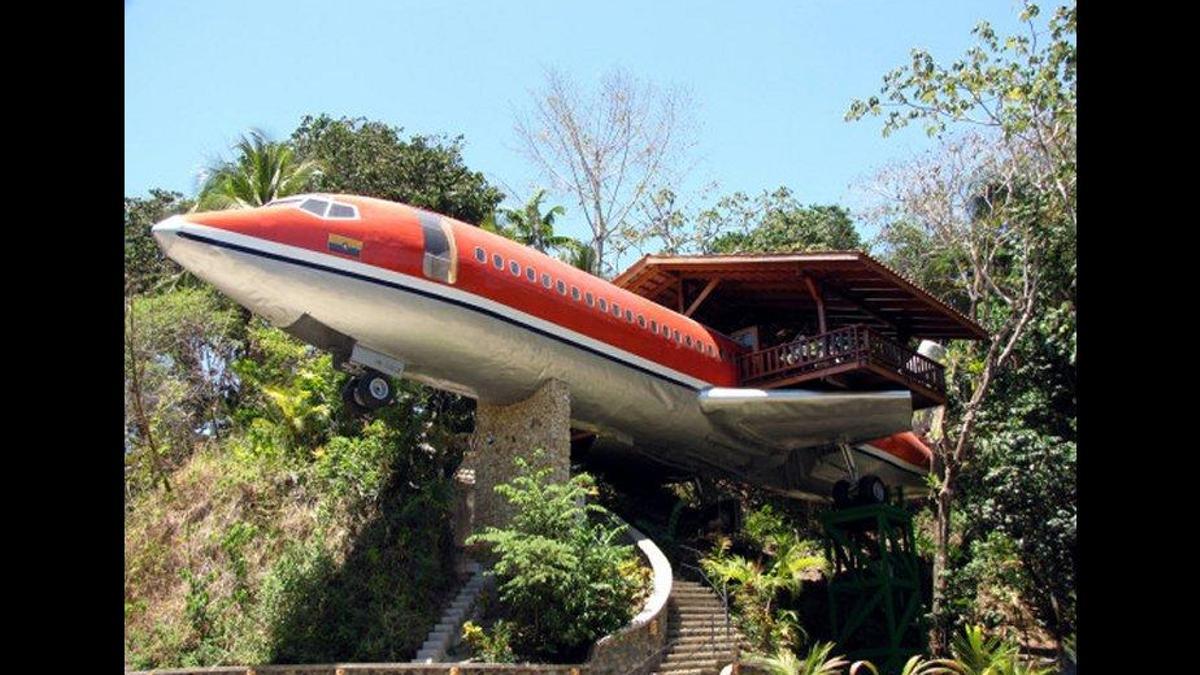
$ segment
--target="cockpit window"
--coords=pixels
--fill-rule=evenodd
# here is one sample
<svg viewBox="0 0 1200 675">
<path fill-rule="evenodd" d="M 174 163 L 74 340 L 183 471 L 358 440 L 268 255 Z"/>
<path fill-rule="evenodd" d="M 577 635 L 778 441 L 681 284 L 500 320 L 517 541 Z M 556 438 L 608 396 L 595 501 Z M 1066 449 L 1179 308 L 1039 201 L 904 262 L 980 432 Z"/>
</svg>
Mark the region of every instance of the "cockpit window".
<svg viewBox="0 0 1200 675">
<path fill-rule="evenodd" d="M 296 196 L 292 197 L 281 198 L 270 201 L 265 206 L 271 207 L 282 206 L 291 206 L 295 208 L 299 208 L 319 217 L 327 219 L 343 219 L 347 220 L 359 218 L 358 208 L 353 205 L 337 202 L 333 202 L 329 199 L 320 197 Z"/>
<path fill-rule="evenodd" d="M 333 203 L 328 214 L 328 218 L 354 218 L 357 216 L 355 208 L 349 205 L 337 203 Z"/>
<path fill-rule="evenodd" d="M 328 201 L 320 199 L 311 198 L 304 201 L 300 206 L 300 208 L 320 217 L 324 218 L 330 204 Z"/>
</svg>

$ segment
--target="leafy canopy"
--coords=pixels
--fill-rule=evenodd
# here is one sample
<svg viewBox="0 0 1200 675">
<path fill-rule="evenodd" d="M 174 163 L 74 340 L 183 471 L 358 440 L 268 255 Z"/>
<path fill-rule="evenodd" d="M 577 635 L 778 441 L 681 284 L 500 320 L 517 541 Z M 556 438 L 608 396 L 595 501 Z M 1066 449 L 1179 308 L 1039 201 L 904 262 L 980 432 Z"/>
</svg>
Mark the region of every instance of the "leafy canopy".
<svg viewBox="0 0 1200 675">
<path fill-rule="evenodd" d="M 321 163 L 323 170 L 313 183 L 315 189 L 327 192 L 345 192 L 405 203 L 429 209 L 472 224 L 481 223 L 491 215 L 504 197 L 503 193 L 488 183 L 482 173 L 468 169 L 462 158 L 463 138 L 414 135 L 407 139 L 401 138 L 402 128 L 363 118 L 333 118 L 326 114 L 305 116 L 291 137 L 291 144 L 300 158 Z"/>
</svg>

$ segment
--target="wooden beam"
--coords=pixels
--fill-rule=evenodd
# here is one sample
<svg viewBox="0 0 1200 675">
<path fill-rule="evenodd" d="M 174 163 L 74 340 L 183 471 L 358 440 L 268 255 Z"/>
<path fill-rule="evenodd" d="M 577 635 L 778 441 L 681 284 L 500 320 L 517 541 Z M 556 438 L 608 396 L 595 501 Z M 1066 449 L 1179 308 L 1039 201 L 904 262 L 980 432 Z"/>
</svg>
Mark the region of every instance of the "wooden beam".
<svg viewBox="0 0 1200 675">
<path fill-rule="evenodd" d="M 831 282 L 827 282 L 823 285 L 825 290 L 849 302 L 865 314 L 887 325 L 892 327 L 898 332 L 902 330 L 897 321 L 898 317 L 888 317 L 881 314 L 868 306 L 857 296 L 841 288 L 836 284 Z"/>
<path fill-rule="evenodd" d="M 804 279 L 809 291 L 817 305 L 819 328 L 819 333 L 823 334 L 827 332 L 826 316 L 824 304 L 821 294 L 818 290 L 812 278 L 808 275 L 804 275 Z"/>
<path fill-rule="evenodd" d="M 708 296 L 718 284 L 721 278 L 712 278 L 693 302 L 688 306 L 687 310 L 683 312 L 684 316 L 690 317 L 693 313 Z"/>
<path fill-rule="evenodd" d="M 677 311 L 682 313 L 684 308 L 684 285 L 683 276 L 679 274 L 677 281 Z"/>
</svg>

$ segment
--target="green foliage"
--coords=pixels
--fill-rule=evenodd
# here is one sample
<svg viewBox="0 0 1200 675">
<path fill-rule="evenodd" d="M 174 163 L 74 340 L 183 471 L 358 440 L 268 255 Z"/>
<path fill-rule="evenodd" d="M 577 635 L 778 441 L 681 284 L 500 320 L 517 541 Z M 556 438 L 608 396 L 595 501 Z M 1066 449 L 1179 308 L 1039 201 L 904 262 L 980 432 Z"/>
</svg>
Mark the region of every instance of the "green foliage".
<svg viewBox="0 0 1200 675">
<path fill-rule="evenodd" d="M 926 50 L 913 49 L 910 63 L 897 68 L 885 75 L 880 98 L 873 96 L 865 100 L 854 100 L 845 116 L 849 120 L 856 120 L 868 115 L 881 115 L 889 107 L 883 130 L 886 135 L 916 120 L 924 120 L 929 136 L 944 132 L 948 123 L 965 122 L 996 125 L 1007 134 L 1026 134 L 1048 124 L 1064 127 L 1074 119 L 1075 103 L 1076 47 L 1074 41 L 1077 14 L 1074 4 L 1058 7 L 1043 31 L 1038 30 L 1034 20 L 1041 14 L 1038 6 L 1025 1 L 1020 19 L 1028 25 L 1028 35 L 1014 35 L 1002 40 L 987 22 L 980 22 L 972 32 L 979 42 L 948 67 L 939 65 Z"/>
<path fill-rule="evenodd" d="M 171 216 L 185 212 L 191 207 L 191 202 L 183 198 L 183 194 L 152 188 L 149 198 L 126 197 L 124 203 L 124 270 L 127 292 L 134 293 L 147 292 L 168 284 L 181 283 L 199 284 L 197 280 L 164 255 L 151 234 L 151 226 Z"/>
<path fill-rule="evenodd" d="M 566 214 L 566 208 L 558 204 L 542 214 L 541 203 L 546 193 L 546 189 L 538 189 L 522 207 L 515 209 L 503 208 L 498 211 L 499 217 L 485 224 L 485 228 L 543 252 L 555 250 L 572 250 L 582 244 L 570 237 L 555 234 L 554 225 L 556 218 Z"/>
<path fill-rule="evenodd" d="M 699 219 L 707 223 L 706 228 L 714 232 L 725 231 L 712 241 L 709 252 L 718 253 L 762 252 L 793 252 L 819 250 L 862 250 L 864 246 L 846 209 L 835 205 L 815 205 L 803 206 L 785 186 L 770 192 L 765 191 L 753 199 L 740 192 L 721 198 L 714 207 L 700 214 Z"/>
<path fill-rule="evenodd" d="M 762 670 L 771 675 L 839 675 L 851 663 L 841 656 L 830 656 L 835 646 L 833 642 L 813 644 L 803 659 L 799 658 L 788 648 L 779 648 L 772 655 L 754 654 L 749 655 L 744 659 L 757 670 Z"/>
<path fill-rule="evenodd" d="M 135 296 L 127 306 L 125 322 L 125 384 L 126 438 L 125 459 L 127 494 L 132 496 L 166 479 L 167 474 L 189 457 L 196 447 L 228 425 L 223 406 L 236 385 L 223 364 L 240 350 L 238 314 L 224 304 L 207 288 L 180 287 L 156 294 Z"/>
<path fill-rule="evenodd" d="M 937 485 L 945 512 L 962 507 L 967 517 L 954 523 L 945 544 L 952 569 L 936 581 L 955 580 L 948 588 L 935 585 L 935 602 L 948 601 L 935 619 L 943 629 L 953 623 L 1011 621 L 1025 612 L 995 609 L 996 595 L 979 592 L 1000 569 L 1020 569 L 1025 579 L 1004 592 L 1019 588 L 1020 604 L 1031 605 L 1041 626 L 1059 638 L 1074 630 L 1076 562 L 1075 485 L 1076 448 L 1075 347 L 1076 150 L 1075 9 L 1073 1 L 1045 18 L 1036 4 L 1024 3 L 1020 19 L 1029 26 L 1025 34 L 1001 39 L 986 22 L 974 29 L 978 43 L 947 67 L 922 50 L 913 51 L 911 62 L 885 75 L 880 96 L 852 102 L 847 119 L 884 114 L 884 135 L 919 119 L 933 136 L 958 128 L 978 131 L 946 138 L 938 153 L 882 177 L 891 204 L 880 232 L 886 259 L 906 275 L 940 292 L 990 331 L 990 345 L 950 345 L 947 379 L 949 399 L 940 463 L 951 477 Z M 994 533 L 1002 534 L 1020 563 L 1002 555 Z"/>
<path fill-rule="evenodd" d="M 299 157 L 319 162 L 324 170 L 315 182 L 315 189 L 328 192 L 345 192 L 401 202 L 429 209 L 477 225 L 490 216 L 505 196 L 488 183 L 481 172 L 471 171 L 463 164 L 462 153 L 463 139 L 415 135 L 406 140 L 401 137 L 402 128 L 362 118 L 333 118 L 324 114 L 317 116 L 305 116 L 290 139 Z"/>
<path fill-rule="evenodd" d="M 1045 675 L 1051 671 L 1022 664 L 1018 650 L 1014 644 L 1005 642 L 998 637 L 988 637 L 980 626 L 969 626 L 956 636 L 950 646 L 958 671 L 964 675 Z"/>
<path fill-rule="evenodd" d="M 487 663 L 516 663 L 516 656 L 512 649 L 510 643 L 513 632 L 513 623 L 499 619 L 493 626 L 490 634 L 480 626 L 471 621 L 464 622 L 462 630 L 462 638 L 474 656 Z"/>
<path fill-rule="evenodd" d="M 801 625 L 797 611 L 782 606 L 782 602 L 796 600 L 806 579 L 813 579 L 828 567 L 818 542 L 802 538 L 788 524 L 784 515 L 768 504 L 747 514 L 742 534 L 750 549 L 759 552 L 754 560 L 731 552 L 732 541 L 724 540 L 699 562 L 705 573 L 716 584 L 730 592 L 733 600 L 734 616 L 750 641 L 757 649 L 768 651 L 800 647 L 807 639 L 807 634 Z"/>
<path fill-rule="evenodd" d="M 495 488 L 515 509 L 507 528 L 490 527 L 468 539 L 468 543 L 488 543 L 498 559 L 493 568 L 498 581 L 499 599 L 504 617 L 512 621 L 512 646 L 520 656 L 565 663 L 581 657 L 594 640 L 625 625 L 633 617 L 633 602 L 638 590 L 638 580 L 622 573 L 634 556 L 632 546 L 616 544 L 624 528 L 588 519 L 588 513 L 605 520 L 610 514 L 600 506 L 583 504 L 595 483 L 588 474 L 578 474 L 565 483 L 551 482 L 551 468 L 534 469 L 522 458 L 516 460 L 518 475 L 509 483 Z"/>
<path fill-rule="evenodd" d="M 264 205 L 274 199 L 308 191 L 314 180 L 322 170 L 318 161 L 298 159 L 292 147 L 287 143 L 270 141 L 260 130 L 251 130 L 248 136 L 242 136 L 234 147 L 237 157 L 231 161 L 221 161 L 207 169 L 194 210 L 216 210 L 232 208 L 251 208 Z"/>
</svg>

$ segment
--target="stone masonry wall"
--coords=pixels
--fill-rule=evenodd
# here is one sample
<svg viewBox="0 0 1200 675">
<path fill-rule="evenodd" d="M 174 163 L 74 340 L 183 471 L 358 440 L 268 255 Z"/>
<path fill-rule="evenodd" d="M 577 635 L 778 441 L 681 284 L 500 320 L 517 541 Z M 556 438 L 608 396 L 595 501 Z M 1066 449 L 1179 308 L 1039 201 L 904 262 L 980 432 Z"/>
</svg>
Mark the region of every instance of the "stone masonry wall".
<svg viewBox="0 0 1200 675">
<path fill-rule="evenodd" d="M 527 399 L 508 405 L 478 404 L 475 415 L 475 429 L 459 472 L 465 476 L 473 473 L 474 483 L 471 498 L 469 531 L 478 531 L 484 527 L 505 525 L 511 514 L 511 508 L 502 496 L 493 491 L 495 486 L 510 481 L 516 474 L 514 460 L 521 456 L 537 467 L 550 466 L 553 470 L 551 478 L 556 482 L 566 482 L 570 476 L 570 397 L 568 387 L 561 381 L 549 380 Z M 542 449 L 541 462 L 532 461 L 535 449 Z"/>
</svg>

